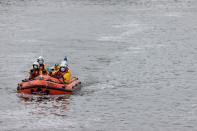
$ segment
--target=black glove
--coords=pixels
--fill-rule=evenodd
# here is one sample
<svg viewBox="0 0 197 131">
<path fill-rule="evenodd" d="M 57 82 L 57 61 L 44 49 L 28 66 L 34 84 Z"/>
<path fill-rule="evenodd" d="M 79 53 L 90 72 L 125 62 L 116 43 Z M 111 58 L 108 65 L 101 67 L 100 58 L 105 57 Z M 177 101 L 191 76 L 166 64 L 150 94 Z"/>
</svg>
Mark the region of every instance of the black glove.
<svg viewBox="0 0 197 131">
<path fill-rule="evenodd" d="M 27 82 L 28 80 L 29 79 L 26 79 L 22 80 L 22 82 Z"/>
<path fill-rule="evenodd" d="M 32 69 L 30 71 L 32 74 L 34 70 Z"/>
</svg>

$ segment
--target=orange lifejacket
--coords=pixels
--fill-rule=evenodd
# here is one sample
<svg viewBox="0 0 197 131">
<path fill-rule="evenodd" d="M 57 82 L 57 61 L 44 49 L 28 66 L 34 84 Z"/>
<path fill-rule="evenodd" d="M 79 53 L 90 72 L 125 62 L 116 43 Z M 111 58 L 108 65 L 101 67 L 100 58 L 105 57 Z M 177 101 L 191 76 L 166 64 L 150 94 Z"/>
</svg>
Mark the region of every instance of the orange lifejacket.
<svg viewBox="0 0 197 131">
<path fill-rule="evenodd" d="M 39 65 L 39 74 L 42 75 L 47 75 L 48 73 L 48 72 L 45 65 L 43 64 L 44 65 Z"/>
<path fill-rule="evenodd" d="M 53 73 L 52 76 L 56 78 L 61 79 L 62 78 L 64 73 L 60 72 L 61 71 L 57 71 Z"/>
</svg>

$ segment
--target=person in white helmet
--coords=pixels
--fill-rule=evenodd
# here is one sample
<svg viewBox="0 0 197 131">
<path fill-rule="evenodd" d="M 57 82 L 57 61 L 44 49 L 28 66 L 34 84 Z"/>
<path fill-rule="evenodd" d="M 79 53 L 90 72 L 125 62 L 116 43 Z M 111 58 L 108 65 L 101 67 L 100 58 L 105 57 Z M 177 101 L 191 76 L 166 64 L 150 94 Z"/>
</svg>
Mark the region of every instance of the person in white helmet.
<svg viewBox="0 0 197 131">
<path fill-rule="evenodd" d="M 66 56 L 65 55 L 63 62 L 62 60 L 61 64 L 57 64 L 57 63 L 52 67 L 51 68 L 52 71 L 50 75 L 54 74 L 55 72 L 59 71 L 60 67 L 60 65 L 67 65 L 68 67 L 68 60 Z"/>
<path fill-rule="evenodd" d="M 39 63 L 38 62 L 34 62 L 32 66 L 32 69 L 30 70 L 30 74 L 29 78 L 30 80 L 35 78 L 35 77 L 39 76 Z"/>
<path fill-rule="evenodd" d="M 68 65 L 64 60 L 60 65 L 60 67 L 58 71 L 54 72 L 53 72 L 52 76 L 59 79 L 60 80 L 64 83 L 67 84 L 69 84 L 71 80 L 71 73 L 72 75 L 70 68 L 69 70 Z"/>
<path fill-rule="evenodd" d="M 37 60 L 37 61 L 39 64 L 39 74 L 42 75 L 47 75 L 48 73 L 46 65 L 44 63 L 44 58 L 41 56 L 39 56 Z"/>
</svg>

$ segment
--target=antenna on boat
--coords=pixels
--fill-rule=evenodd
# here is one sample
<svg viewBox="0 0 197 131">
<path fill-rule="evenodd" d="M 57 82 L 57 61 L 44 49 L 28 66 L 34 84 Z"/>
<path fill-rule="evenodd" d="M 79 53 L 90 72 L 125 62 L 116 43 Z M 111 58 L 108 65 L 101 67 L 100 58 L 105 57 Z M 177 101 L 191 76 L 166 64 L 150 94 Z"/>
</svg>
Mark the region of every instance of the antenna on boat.
<svg viewBox="0 0 197 131">
<path fill-rule="evenodd" d="M 41 45 L 40 44 L 41 49 L 40 47 L 40 54 L 43 58 L 43 49 Z M 44 74 L 39 75 L 41 76 L 41 80 L 42 79 L 43 75 Z"/>
</svg>

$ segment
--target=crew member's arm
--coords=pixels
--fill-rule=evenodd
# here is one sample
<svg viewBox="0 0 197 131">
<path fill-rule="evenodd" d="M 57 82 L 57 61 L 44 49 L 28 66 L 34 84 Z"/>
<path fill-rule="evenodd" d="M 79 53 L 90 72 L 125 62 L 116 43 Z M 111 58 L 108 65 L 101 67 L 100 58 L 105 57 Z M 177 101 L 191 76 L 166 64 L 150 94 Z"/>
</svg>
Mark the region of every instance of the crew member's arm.
<svg viewBox="0 0 197 131">
<path fill-rule="evenodd" d="M 52 73 L 52 77 L 56 77 L 56 76 L 58 72 L 59 71 L 55 71 L 53 72 Z"/>
<path fill-rule="evenodd" d="M 29 79 L 32 79 L 33 77 L 33 69 L 31 69 L 29 73 Z"/>
</svg>

